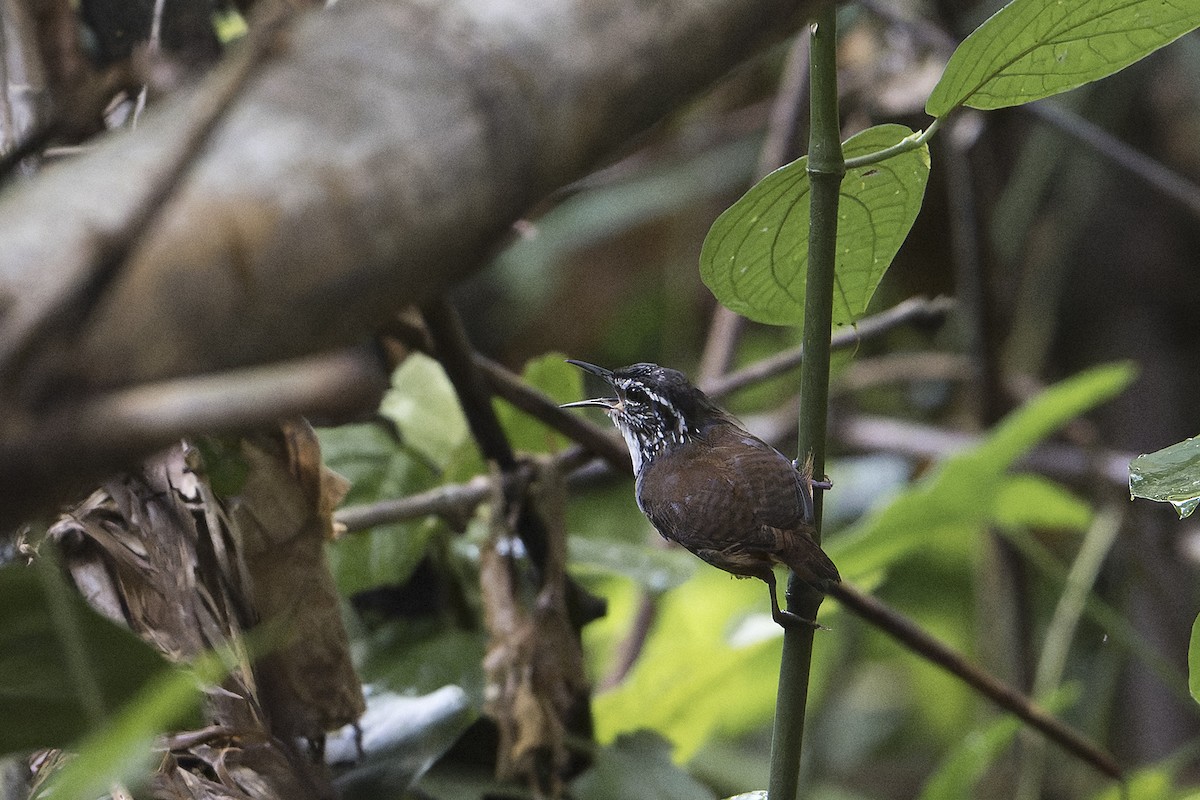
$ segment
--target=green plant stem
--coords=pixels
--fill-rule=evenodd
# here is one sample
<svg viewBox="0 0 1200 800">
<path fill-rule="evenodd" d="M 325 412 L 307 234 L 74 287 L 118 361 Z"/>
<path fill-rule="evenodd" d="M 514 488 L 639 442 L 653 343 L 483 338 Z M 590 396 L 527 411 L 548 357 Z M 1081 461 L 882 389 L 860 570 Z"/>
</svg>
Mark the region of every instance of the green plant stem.
<svg viewBox="0 0 1200 800">
<path fill-rule="evenodd" d="M 815 475 L 823 475 L 824 466 L 837 223 L 839 188 L 845 171 L 841 147 L 836 64 L 836 6 L 830 2 L 818 11 L 811 29 L 812 42 L 810 52 L 811 118 L 808 169 L 810 184 L 809 260 L 807 273 L 803 341 L 805 356 L 801 369 L 798 451 L 801 458 L 812 457 Z M 792 800 L 797 793 L 813 639 L 812 628 L 794 628 L 785 630 L 775 717 L 768 792 L 771 800 Z M 788 609 L 806 619 L 815 619 L 822 597 L 792 575 L 788 583 Z M 822 506 L 819 490 L 814 499 L 818 541 Z"/>
<path fill-rule="evenodd" d="M 847 159 L 844 162 L 844 168 L 848 170 L 871 165 L 879 163 L 897 155 L 918 149 L 928 142 L 937 131 L 941 123 L 941 118 L 936 118 L 925 130 L 914 133 L 894 145 L 878 151 Z"/>
<path fill-rule="evenodd" d="M 1066 583 L 1044 638 L 1044 644 L 1035 675 L 1032 697 L 1042 700 L 1061 687 L 1071 644 L 1100 570 L 1114 542 L 1122 521 L 1122 514 L 1116 506 L 1100 510 L 1088 531 L 1067 576 Z M 1044 739 L 1025 736 L 1022 745 L 1022 767 L 1015 796 L 1020 800 L 1035 800 L 1040 794 L 1046 766 L 1046 744 Z"/>
</svg>

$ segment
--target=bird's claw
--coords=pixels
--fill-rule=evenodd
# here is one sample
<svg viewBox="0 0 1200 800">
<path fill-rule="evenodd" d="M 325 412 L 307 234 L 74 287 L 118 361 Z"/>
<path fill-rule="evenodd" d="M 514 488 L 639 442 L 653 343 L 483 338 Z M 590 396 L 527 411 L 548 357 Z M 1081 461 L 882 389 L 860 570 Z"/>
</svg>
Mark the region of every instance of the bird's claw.
<svg viewBox="0 0 1200 800">
<path fill-rule="evenodd" d="M 807 628 L 817 630 L 830 630 L 829 628 L 820 624 L 814 620 L 807 619 L 793 612 L 785 610 L 780 610 L 777 615 L 773 615 L 775 622 L 785 629 L 802 629 Z"/>
<path fill-rule="evenodd" d="M 799 459 L 796 459 L 791 462 L 795 470 L 807 476 L 810 487 L 823 490 L 830 490 L 833 486 L 831 479 L 827 476 L 819 480 L 812 477 L 811 472 L 811 465 L 807 460 L 803 462 Z"/>
</svg>

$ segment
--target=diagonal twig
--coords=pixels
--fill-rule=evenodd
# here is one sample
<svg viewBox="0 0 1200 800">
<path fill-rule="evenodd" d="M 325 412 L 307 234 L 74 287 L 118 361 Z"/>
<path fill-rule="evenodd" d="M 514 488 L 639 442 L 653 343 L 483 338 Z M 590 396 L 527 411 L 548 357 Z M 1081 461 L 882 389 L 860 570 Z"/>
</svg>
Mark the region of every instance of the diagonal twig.
<svg viewBox="0 0 1200 800">
<path fill-rule="evenodd" d="M 964 656 L 928 634 L 916 623 L 873 597 L 843 582 L 830 588 L 829 593 L 846 607 L 922 657 L 945 670 L 1038 730 L 1065 749 L 1116 780 L 1123 780 L 1122 771 L 1111 755 L 1047 712 L 1022 693 L 1004 683 L 968 660 Z"/>
</svg>

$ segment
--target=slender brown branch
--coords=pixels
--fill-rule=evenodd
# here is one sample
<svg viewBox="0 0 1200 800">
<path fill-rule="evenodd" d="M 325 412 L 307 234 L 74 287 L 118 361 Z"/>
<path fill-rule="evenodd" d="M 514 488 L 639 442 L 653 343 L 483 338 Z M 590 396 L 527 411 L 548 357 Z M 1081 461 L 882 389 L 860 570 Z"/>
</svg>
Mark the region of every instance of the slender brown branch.
<svg viewBox="0 0 1200 800">
<path fill-rule="evenodd" d="M 1043 101 L 1022 106 L 1022 110 L 1090 148 L 1096 153 L 1144 182 L 1159 193 L 1179 203 L 1195 217 L 1200 217 L 1200 186 L 1180 173 L 1139 151 L 1093 123 L 1056 103 Z"/>
<path fill-rule="evenodd" d="M 878 314 L 860 320 L 855 326 L 837 331 L 831 338 L 831 349 L 837 350 L 855 347 L 863 341 L 883 334 L 905 324 L 941 322 L 955 307 L 955 300 L 947 297 L 928 298 L 914 297 Z M 705 392 L 716 399 L 758 382 L 784 373 L 799 366 L 803 359 L 803 347 L 797 347 L 777 354 L 702 386 Z"/>
<path fill-rule="evenodd" d="M 926 458 L 943 459 L 976 446 L 981 440 L 980 436 L 897 419 L 867 415 L 857 415 L 836 421 L 836 437 L 839 442 L 854 449 L 893 452 Z M 1101 478 L 1120 487 L 1128 487 L 1128 464 L 1136 454 L 1106 449 L 1089 450 L 1073 445 L 1057 443 L 1040 444 L 1019 461 L 1018 465 L 1053 477 L 1075 480 Z"/>
<path fill-rule="evenodd" d="M 473 352 L 458 314 L 445 299 L 439 299 L 422 308 L 422 314 L 436 350 L 434 354 L 441 363 L 456 391 L 469 427 L 486 460 L 495 461 L 504 472 L 516 468 L 516 457 L 491 403 L 489 392 L 473 361 Z"/>
<path fill-rule="evenodd" d="M 836 377 L 833 391 L 840 394 L 854 393 L 882 385 L 920 381 L 964 382 L 971 376 L 971 363 L 967 358 L 957 353 L 936 350 L 932 351 L 919 351 L 897 352 L 875 357 L 856 360 Z"/>
<path fill-rule="evenodd" d="M 563 410 L 550 398 L 522 381 L 520 377 L 496 362 L 476 353 L 472 359 L 492 391 L 520 410 L 566 436 L 602 458 L 613 468 L 620 472 L 631 472 L 631 464 L 628 450 L 610 428 L 602 428 L 577 415 Z"/>
<path fill-rule="evenodd" d="M 476 507 L 487 500 L 493 488 L 491 477 L 481 474 L 466 483 L 444 485 L 422 493 L 355 506 L 339 510 L 335 514 L 335 521 L 348 533 L 356 533 L 375 526 L 432 516 L 442 517 L 456 524 L 470 517 Z"/>
<path fill-rule="evenodd" d="M 152 452 L 188 435 L 245 432 L 291 416 L 308 415 L 340 419 L 375 410 L 388 382 L 374 350 L 361 347 L 266 366 L 148 384 L 95 397 L 83 402 L 64 404 L 50 413 L 22 421 L 0 446 L 0 529 L 15 523 L 50 498 L 36 487 L 53 487 L 57 481 L 80 484 L 79 489 L 106 473 L 118 469 L 145 452 Z"/>
<path fill-rule="evenodd" d="M 726 373 L 733 362 L 737 343 L 745 324 L 745 319 L 719 303 L 715 308 L 709 325 L 707 338 L 698 369 L 697 380 L 702 384 L 716 380 Z"/>
<path fill-rule="evenodd" d="M 1111 755 L 1035 704 L 1030 698 L 1002 682 L 938 640 L 928 634 L 910 619 L 850 585 L 844 583 L 831 587 L 829 593 L 850 610 L 897 640 L 915 653 L 959 678 L 965 683 L 1038 730 L 1065 749 L 1116 780 L 1123 780 L 1122 771 Z"/>
</svg>

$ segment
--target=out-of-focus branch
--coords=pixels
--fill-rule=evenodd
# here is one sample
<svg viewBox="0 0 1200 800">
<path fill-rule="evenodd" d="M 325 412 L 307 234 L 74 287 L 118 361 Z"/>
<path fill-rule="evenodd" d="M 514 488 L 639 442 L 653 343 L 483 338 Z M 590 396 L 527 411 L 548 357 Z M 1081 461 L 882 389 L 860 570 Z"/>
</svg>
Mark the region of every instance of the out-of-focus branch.
<svg viewBox="0 0 1200 800">
<path fill-rule="evenodd" d="M 132 251 L 71 351 L 51 365 L 33 357 L 22 372 L 23 383 L 109 388 L 287 358 L 360 341 L 402 306 L 435 298 L 485 262 L 515 220 L 552 191 L 576 179 L 758 50 L 796 30 L 812 3 L 789 0 L 703 0 L 662 8 L 631 0 L 451 0 L 434 4 L 401 0 L 348 0 L 301 16 L 219 122 L 183 184 L 161 206 L 161 218 Z M 90 271 L 97 237 L 124 229 L 185 140 L 211 87 L 163 105 L 133 132 L 109 137 L 88 152 L 0 198 L 0 352 L 12 352 L 77 290 Z"/>
<path fill-rule="evenodd" d="M 902 325 L 915 323 L 938 324 L 955 308 L 955 301 L 948 297 L 927 298 L 915 297 L 902 302 L 887 310 L 863 319 L 853 326 L 839 330 L 831 337 L 831 349 L 835 350 L 855 347 L 863 341 L 880 335 Z M 715 398 L 721 398 L 747 386 L 796 368 L 803 361 L 803 347 L 797 347 L 779 353 L 702 386 L 705 392 Z"/>
<path fill-rule="evenodd" d="M 844 446 L 873 452 L 884 451 L 940 460 L 977 445 L 982 439 L 977 435 L 897 419 L 866 415 L 855 415 L 835 421 L 834 437 Z M 1018 466 L 1061 479 L 1079 480 L 1098 476 L 1117 486 L 1128 487 L 1128 466 L 1135 454 L 1103 449 L 1091 451 L 1069 444 L 1043 443 L 1018 462 Z"/>
<path fill-rule="evenodd" d="M 244 432 L 277 423 L 281 419 L 302 415 L 340 419 L 376 410 L 388 381 L 373 349 L 361 347 L 262 367 L 233 370 L 219 374 L 158 382 L 97 396 L 84 402 L 68 404 L 22 428 L 28 432 L 0 440 L 0 530 L 16 523 L 51 496 L 50 489 L 87 491 L 89 482 L 189 435 Z"/>
<path fill-rule="evenodd" d="M 576 179 L 758 50 L 796 30 L 811 4 L 808 0 L 705 0 L 671 5 L 671 13 L 635 0 L 347 0 L 300 16 L 281 40 L 272 40 L 250 83 L 228 82 L 233 67 L 218 69 L 204 87 L 161 104 L 134 131 L 108 136 L 79 156 L 0 196 L 0 441 L 29 441 L 53 418 L 108 392 L 174 378 L 276 362 L 363 342 L 401 307 L 438 297 L 487 260 L 518 217 L 554 190 Z M 29 475 L 23 495 L 63 498 L 70 492 L 44 464 L 3 463 L 0 473 Z M 93 462 L 73 441 L 60 442 Z M 206 112 L 215 97 L 221 113 Z"/>
<path fill-rule="evenodd" d="M 1002 682 L 929 634 L 918 625 L 876 599 L 847 584 L 837 584 L 828 592 L 851 611 L 880 629 L 925 659 L 947 671 L 1018 717 L 1073 754 L 1116 780 L 1122 780 L 1122 771 L 1111 755 L 1038 706 L 1027 696 Z"/>
<path fill-rule="evenodd" d="M 628 451 L 614 431 L 598 427 L 579 416 L 560 409 L 554 401 L 524 383 L 519 376 L 481 355 L 473 354 L 473 361 L 492 390 L 521 410 L 578 443 L 554 458 L 564 470 L 581 467 L 597 455 L 602 456 L 606 469 L 620 473 L 631 473 Z M 469 513 L 487 497 L 484 490 L 473 488 L 460 494 L 440 496 L 440 491 L 338 511 L 337 519 L 352 530 L 434 514 L 457 518 Z M 937 322 L 954 307 L 950 298 L 914 298 L 886 311 L 861 320 L 853 331 L 841 331 L 830 340 L 833 348 L 846 348 L 910 322 Z M 711 393 L 720 396 L 754 384 L 794 367 L 802 356 L 802 351 L 792 350 L 756 363 L 717 382 Z M 430 349 L 423 332 L 405 325 L 394 329 L 397 336 L 413 347 Z M 463 508 L 449 509 L 450 497 L 463 504 Z"/>
</svg>

